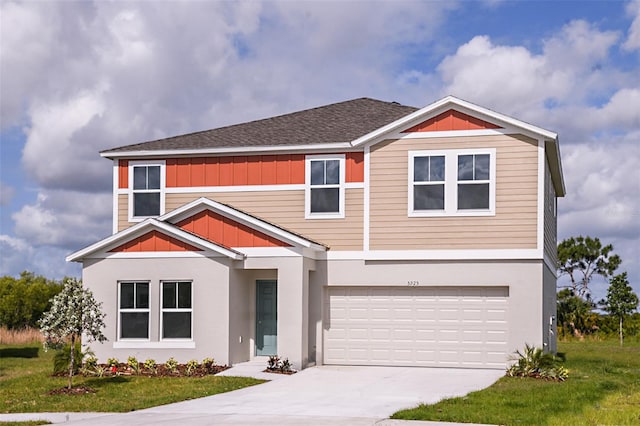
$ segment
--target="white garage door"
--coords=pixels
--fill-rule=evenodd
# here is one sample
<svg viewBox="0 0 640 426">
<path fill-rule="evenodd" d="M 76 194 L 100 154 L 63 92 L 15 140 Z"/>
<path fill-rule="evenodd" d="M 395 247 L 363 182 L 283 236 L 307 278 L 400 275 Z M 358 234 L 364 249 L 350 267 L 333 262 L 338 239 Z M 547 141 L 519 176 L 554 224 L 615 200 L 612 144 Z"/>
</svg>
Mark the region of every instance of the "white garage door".
<svg viewBox="0 0 640 426">
<path fill-rule="evenodd" d="M 325 294 L 324 364 L 465 367 L 504 368 L 508 355 L 507 340 L 508 287 L 329 287 Z"/>
</svg>

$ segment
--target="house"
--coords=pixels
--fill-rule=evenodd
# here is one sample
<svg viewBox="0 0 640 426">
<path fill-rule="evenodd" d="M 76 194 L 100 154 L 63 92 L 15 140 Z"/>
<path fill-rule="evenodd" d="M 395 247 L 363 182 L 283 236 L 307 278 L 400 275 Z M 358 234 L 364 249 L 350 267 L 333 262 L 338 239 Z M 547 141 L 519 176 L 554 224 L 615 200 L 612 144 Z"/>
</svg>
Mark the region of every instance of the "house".
<svg viewBox="0 0 640 426">
<path fill-rule="evenodd" d="M 527 343 L 556 351 L 556 199 L 565 195 L 557 134 L 451 96 L 420 109 L 366 98 L 357 99 L 270 118 L 106 150 L 100 154 L 113 162 L 113 235 L 71 255 L 66 260 L 83 263 L 83 280 L 107 313 L 106 343 L 91 346 L 101 361 L 109 357 L 165 360 L 172 356 L 181 361 L 213 357 L 220 363 L 233 364 L 274 353 L 289 359 L 296 368 L 325 364 L 503 368 L 512 352 Z"/>
</svg>

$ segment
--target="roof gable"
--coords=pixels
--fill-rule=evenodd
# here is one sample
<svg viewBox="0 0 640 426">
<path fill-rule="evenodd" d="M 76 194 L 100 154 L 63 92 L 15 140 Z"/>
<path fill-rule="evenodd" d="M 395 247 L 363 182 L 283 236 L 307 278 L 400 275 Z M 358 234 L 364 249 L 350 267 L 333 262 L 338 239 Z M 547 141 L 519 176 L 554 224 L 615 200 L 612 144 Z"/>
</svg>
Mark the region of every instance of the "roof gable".
<svg viewBox="0 0 640 426">
<path fill-rule="evenodd" d="M 197 251 L 201 251 L 203 250 L 171 236 L 165 234 L 156 230 L 153 230 L 139 237 L 130 240 L 125 243 L 114 248 L 108 251 L 113 253 L 120 252 L 176 252 Z"/>
<path fill-rule="evenodd" d="M 306 237 L 283 228 L 279 226 L 225 204 L 202 197 L 160 217 L 159 220 L 174 224 L 198 235 L 210 235 L 217 240 L 232 242 L 240 242 L 249 243 L 250 238 L 262 247 L 277 247 L 296 246 L 321 251 L 326 251 L 327 247 Z M 219 226 L 227 227 L 228 235 L 225 238 L 225 228 L 221 232 Z M 233 247 L 242 247 L 234 244 Z M 259 247 L 254 245 L 249 247 Z"/>
<path fill-rule="evenodd" d="M 290 247 L 291 245 L 231 219 L 223 216 L 209 209 L 205 209 L 177 223 L 176 226 L 186 231 L 190 232 L 208 240 L 227 247 Z"/>
<path fill-rule="evenodd" d="M 450 109 L 434 117 L 428 119 L 403 131 L 403 133 L 418 132 L 447 131 L 468 130 L 491 129 L 497 129 L 501 128 L 500 126 L 458 111 Z"/>
<path fill-rule="evenodd" d="M 67 256 L 66 261 L 81 261 L 86 258 L 101 257 L 123 253 L 158 252 L 188 252 L 203 253 L 207 252 L 217 255 L 224 256 L 236 260 L 244 259 L 244 254 L 232 249 L 209 241 L 192 234 L 170 224 L 154 219 L 148 219 L 120 232 Z"/>
</svg>

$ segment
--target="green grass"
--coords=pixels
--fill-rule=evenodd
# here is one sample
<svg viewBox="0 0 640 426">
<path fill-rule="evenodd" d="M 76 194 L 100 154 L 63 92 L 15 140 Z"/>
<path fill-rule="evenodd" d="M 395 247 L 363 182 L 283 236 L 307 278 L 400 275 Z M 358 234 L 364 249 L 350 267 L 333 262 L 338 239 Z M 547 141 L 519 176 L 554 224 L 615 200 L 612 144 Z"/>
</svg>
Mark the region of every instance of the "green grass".
<svg viewBox="0 0 640 426">
<path fill-rule="evenodd" d="M 30 345 L 16 346 L 0 345 L 0 386 L 2 393 L 0 400 L 0 413 L 35 412 L 126 412 L 230 391 L 257 384 L 264 381 L 250 378 L 209 376 L 200 378 L 164 378 L 158 377 L 124 376 L 97 378 L 75 376 L 73 382 L 74 386 L 88 386 L 96 390 L 95 394 L 77 395 L 48 395 L 49 391 L 66 386 L 68 378 L 64 377 L 51 377 L 54 351 L 44 352 L 38 349 L 38 345 Z"/>
<path fill-rule="evenodd" d="M 640 346 L 639 342 L 627 343 L 621 348 L 617 341 L 586 341 L 582 342 L 560 342 L 558 351 L 566 353 L 566 366 L 571 372 L 567 382 L 549 382 L 537 379 L 504 377 L 487 389 L 471 393 L 464 397 L 448 399 L 433 405 L 421 405 L 416 408 L 397 412 L 391 418 L 398 419 L 424 420 L 509 425 L 640 425 Z"/>
</svg>

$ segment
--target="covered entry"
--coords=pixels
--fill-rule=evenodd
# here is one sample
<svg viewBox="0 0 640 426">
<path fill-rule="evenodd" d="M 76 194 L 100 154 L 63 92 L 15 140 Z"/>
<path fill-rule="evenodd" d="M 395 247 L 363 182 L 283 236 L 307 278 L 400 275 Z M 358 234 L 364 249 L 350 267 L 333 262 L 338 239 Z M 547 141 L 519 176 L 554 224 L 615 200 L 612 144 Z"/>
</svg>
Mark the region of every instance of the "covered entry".
<svg viewBox="0 0 640 426">
<path fill-rule="evenodd" d="M 325 294 L 324 335 L 324 364 L 424 366 L 503 368 L 508 357 L 508 287 L 327 287 Z"/>
</svg>

